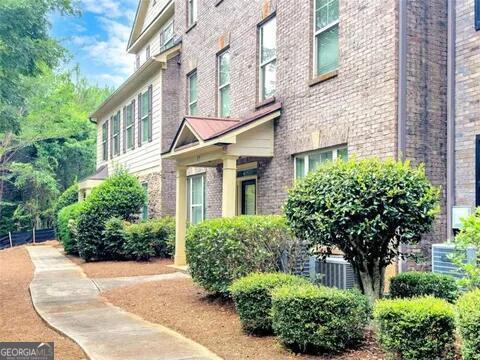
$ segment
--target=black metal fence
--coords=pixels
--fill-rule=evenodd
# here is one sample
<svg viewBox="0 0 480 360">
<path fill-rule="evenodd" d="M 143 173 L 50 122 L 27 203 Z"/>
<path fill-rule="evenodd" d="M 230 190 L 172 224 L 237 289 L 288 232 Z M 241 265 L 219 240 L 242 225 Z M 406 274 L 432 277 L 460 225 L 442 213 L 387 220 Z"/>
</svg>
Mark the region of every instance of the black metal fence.
<svg viewBox="0 0 480 360">
<path fill-rule="evenodd" d="M 48 240 L 52 240 L 56 238 L 54 229 L 39 229 L 41 230 L 36 230 L 19 232 L 15 232 L 0 236 L 0 250 L 14 246 L 17 246 L 35 242 L 35 243 L 39 243 L 44 242 Z"/>
</svg>

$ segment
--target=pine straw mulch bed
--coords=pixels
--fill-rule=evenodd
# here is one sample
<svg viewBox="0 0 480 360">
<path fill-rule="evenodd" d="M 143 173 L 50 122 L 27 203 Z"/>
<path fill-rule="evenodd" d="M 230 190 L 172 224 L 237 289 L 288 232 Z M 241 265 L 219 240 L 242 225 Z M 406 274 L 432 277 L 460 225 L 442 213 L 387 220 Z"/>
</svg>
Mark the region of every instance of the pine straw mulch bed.
<svg viewBox="0 0 480 360">
<path fill-rule="evenodd" d="M 52 245 L 59 249 L 63 253 L 72 261 L 76 264 L 80 266 L 87 276 L 91 278 L 104 278 L 123 277 L 147 275 L 151 275 L 171 273 L 178 271 L 174 268 L 169 267 L 168 265 L 173 265 L 172 259 L 153 258 L 148 261 L 139 262 L 135 261 L 100 261 L 86 262 L 81 258 L 77 256 L 68 255 L 63 252 L 63 248 L 61 244 L 55 241 Z"/>
<path fill-rule="evenodd" d="M 267 337 L 258 337 L 248 336 L 242 333 L 238 317 L 231 302 L 209 296 L 189 279 L 167 280 L 142 284 L 115 289 L 102 294 L 110 302 L 149 321 L 163 325 L 172 329 L 205 346 L 227 360 L 244 359 L 267 360 L 276 359 L 300 359 L 373 360 L 385 359 L 383 354 L 374 340 L 369 336 L 362 347 L 334 356 L 323 356 L 301 355 L 290 352 L 280 345 L 273 336 Z"/>
<path fill-rule="evenodd" d="M 41 342 L 54 342 L 55 358 L 69 360 L 73 360 L 86 359 L 84 353 L 74 342 L 50 328 L 38 315 L 33 308 L 29 291 L 29 285 L 33 276 L 33 266 L 24 245 L 10 249 L 0 250 L 0 340 L 10 342 L 18 341 Z"/>
</svg>

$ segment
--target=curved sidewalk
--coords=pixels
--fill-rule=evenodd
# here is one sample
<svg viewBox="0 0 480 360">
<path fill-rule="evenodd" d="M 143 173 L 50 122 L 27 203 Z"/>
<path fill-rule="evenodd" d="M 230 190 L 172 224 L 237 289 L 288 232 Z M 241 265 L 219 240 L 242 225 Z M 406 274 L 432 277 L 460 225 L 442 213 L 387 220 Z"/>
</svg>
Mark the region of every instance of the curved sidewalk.
<svg viewBox="0 0 480 360">
<path fill-rule="evenodd" d="M 100 297 L 98 288 L 93 281 L 86 277 L 82 270 L 53 247 L 47 246 L 26 247 L 35 266 L 34 277 L 30 285 L 30 289 L 33 305 L 40 316 L 51 326 L 72 339 L 79 344 L 89 358 L 97 360 L 144 360 L 194 360 L 220 360 L 221 358 L 202 346 L 165 327 L 148 322 L 107 302 Z"/>
</svg>

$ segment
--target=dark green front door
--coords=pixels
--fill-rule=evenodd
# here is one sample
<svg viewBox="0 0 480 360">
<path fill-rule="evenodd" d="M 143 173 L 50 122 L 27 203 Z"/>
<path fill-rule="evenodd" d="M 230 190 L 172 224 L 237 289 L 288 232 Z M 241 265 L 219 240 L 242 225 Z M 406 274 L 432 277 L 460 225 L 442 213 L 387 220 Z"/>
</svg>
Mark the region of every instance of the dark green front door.
<svg viewBox="0 0 480 360">
<path fill-rule="evenodd" d="M 242 181 L 241 186 L 241 215 L 256 215 L 256 182 L 255 178 L 250 180 L 246 180 Z"/>
</svg>

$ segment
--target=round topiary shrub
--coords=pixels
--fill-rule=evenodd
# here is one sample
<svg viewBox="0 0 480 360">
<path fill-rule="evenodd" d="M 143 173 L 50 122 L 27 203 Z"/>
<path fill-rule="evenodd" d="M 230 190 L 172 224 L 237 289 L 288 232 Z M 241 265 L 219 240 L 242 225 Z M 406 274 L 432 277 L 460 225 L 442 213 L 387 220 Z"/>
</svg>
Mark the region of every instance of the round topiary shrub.
<svg viewBox="0 0 480 360">
<path fill-rule="evenodd" d="M 425 296 L 430 295 L 436 297 L 441 298 L 453 303 L 458 298 L 458 286 L 454 277 L 447 275 L 429 272 L 405 272 L 395 276 L 390 279 L 390 296 L 393 298 L 403 298 Z"/>
<path fill-rule="evenodd" d="M 444 300 L 432 297 L 423 297 L 421 298 L 382 300 L 377 302 L 374 311 L 374 317 L 378 326 L 379 342 L 386 351 L 405 360 L 430 359 L 449 359 L 453 354 L 454 344 L 455 318 L 453 306 Z"/>
<path fill-rule="evenodd" d="M 76 228 L 77 226 L 79 217 L 82 209 L 83 203 L 76 202 L 61 209 L 57 215 L 57 236 L 63 246 L 66 253 L 74 255 L 78 255 L 77 234 Z"/>
<path fill-rule="evenodd" d="M 261 334 L 270 334 L 272 331 L 271 306 L 272 308 L 271 294 L 272 290 L 282 285 L 307 284 L 310 282 L 306 279 L 298 276 L 282 273 L 252 273 L 233 282 L 229 289 L 235 303 L 235 306 L 240 318 L 244 331 L 248 333 Z"/>
<path fill-rule="evenodd" d="M 426 176 L 423 166 L 412 168 L 409 162 L 384 161 L 374 158 L 369 159 L 327 162 L 294 186 L 290 191 L 284 210 L 289 224 L 297 237 L 306 241 L 312 247 L 329 250 L 336 248 L 342 251 L 345 259 L 351 263 L 356 273 L 360 289 L 373 300 L 383 296 L 385 273 L 385 268 L 399 257 L 399 244 L 414 244 L 419 242 L 424 234 L 431 230 L 433 221 L 438 211 L 438 189 L 432 185 Z"/>
<path fill-rule="evenodd" d="M 117 217 L 123 220 L 130 220 L 136 216 L 146 201 L 146 194 L 137 178 L 122 170 L 109 177 L 101 184 L 92 190 L 92 192 L 85 200 L 79 219 L 78 226 L 78 243 L 79 253 L 81 257 L 88 261 L 93 260 L 116 259 L 123 256 L 117 252 L 111 252 L 105 241 L 103 234 L 106 221 L 113 217 Z"/>
<path fill-rule="evenodd" d="M 367 297 L 356 291 L 348 291 L 316 286 L 312 284 L 306 285 L 290 285 L 277 288 L 272 291 L 272 324 L 275 333 L 284 344 L 296 351 L 305 352 L 338 352 L 363 340 L 365 328 L 369 321 L 371 310 Z"/>
<path fill-rule="evenodd" d="M 273 272 L 278 271 L 289 272 L 293 267 L 297 246 L 297 241 L 290 233 L 282 216 L 242 216 L 230 218 L 220 218 L 206 221 L 188 228 L 186 239 L 186 252 L 190 273 L 194 281 L 210 292 L 228 295 L 228 288 L 232 281 L 253 272 Z"/>
<path fill-rule="evenodd" d="M 102 231 L 105 252 L 111 254 L 116 254 L 116 259 L 120 259 L 123 258 L 124 254 L 125 237 L 126 237 L 124 229 L 124 220 L 117 217 L 112 217 L 105 222 L 105 226 L 103 232 Z"/>
<path fill-rule="evenodd" d="M 480 289 L 476 289 L 461 296 L 457 302 L 457 323 L 459 332 L 462 339 L 462 354 L 464 360 L 480 360 Z"/>
</svg>

